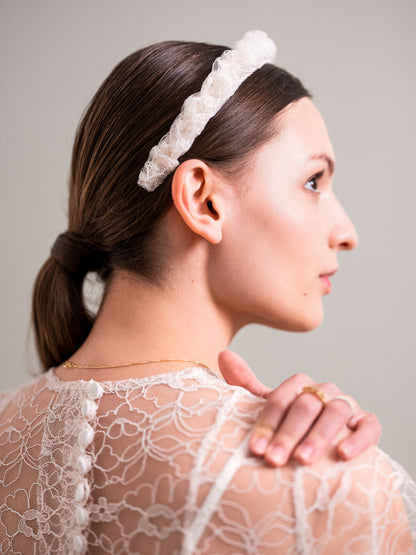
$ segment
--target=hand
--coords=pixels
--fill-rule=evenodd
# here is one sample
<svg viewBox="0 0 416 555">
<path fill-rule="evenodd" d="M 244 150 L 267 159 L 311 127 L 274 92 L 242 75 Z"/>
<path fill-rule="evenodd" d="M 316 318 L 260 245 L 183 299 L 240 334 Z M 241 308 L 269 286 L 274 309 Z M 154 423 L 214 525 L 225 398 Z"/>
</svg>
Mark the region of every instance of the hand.
<svg viewBox="0 0 416 555">
<path fill-rule="evenodd" d="M 309 464 L 318 459 L 326 450 L 340 431 L 346 426 L 352 431 L 347 438 L 340 441 L 336 447 L 339 456 L 345 460 L 356 457 L 372 445 L 377 443 L 381 434 L 381 426 L 376 416 L 361 409 L 353 398 L 349 397 L 356 409 L 352 419 L 350 406 L 344 400 L 330 400 L 342 394 L 335 384 L 329 383 L 316 384 L 309 376 L 302 374 L 295 374 L 273 390 L 261 383 L 243 359 L 237 353 L 227 350 L 221 352 L 218 358 L 220 370 L 227 383 L 243 387 L 255 395 L 267 398 L 268 402 L 261 411 L 250 440 L 249 449 L 258 456 L 264 456 L 267 462 L 274 466 L 283 466 L 291 456 L 301 464 Z M 322 409 L 322 402 L 313 394 L 300 394 L 304 386 L 313 386 L 322 391 L 327 399 L 326 405 Z"/>
</svg>

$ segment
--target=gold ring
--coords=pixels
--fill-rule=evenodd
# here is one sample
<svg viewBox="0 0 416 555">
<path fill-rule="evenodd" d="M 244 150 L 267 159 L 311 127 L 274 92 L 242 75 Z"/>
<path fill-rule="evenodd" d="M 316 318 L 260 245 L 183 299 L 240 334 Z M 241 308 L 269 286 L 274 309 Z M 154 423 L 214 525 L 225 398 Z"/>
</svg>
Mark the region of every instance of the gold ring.
<svg viewBox="0 0 416 555">
<path fill-rule="evenodd" d="M 306 386 L 302 388 L 302 393 L 310 393 L 316 396 L 321 402 L 323 407 L 325 407 L 326 406 L 325 395 L 323 392 L 316 388 L 312 386 Z"/>
</svg>

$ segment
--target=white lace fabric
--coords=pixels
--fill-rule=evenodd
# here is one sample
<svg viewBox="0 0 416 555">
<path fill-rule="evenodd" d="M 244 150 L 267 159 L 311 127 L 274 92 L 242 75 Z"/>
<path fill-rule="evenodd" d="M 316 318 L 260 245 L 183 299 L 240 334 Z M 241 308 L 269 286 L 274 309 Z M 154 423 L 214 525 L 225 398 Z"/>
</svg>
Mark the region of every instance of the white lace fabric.
<svg viewBox="0 0 416 555">
<path fill-rule="evenodd" d="M 190 368 L 181 371 L 147 378 L 106 382 L 62 381 L 50 371 L 34 380 L 31 385 L 0 395 L 0 552 L 5 554 L 86 553 L 94 554 L 195 555 L 348 554 L 414 554 L 416 535 L 416 485 L 399 465 L 376 447 L 351 462 L 335 462 L 332 453 L 311 467 L 302 467 L 292 463 L 281 469 L 267 467 L 262 460 L 248 455 L 246 443 L 258 413 L 265 402 L 240 388 L 227 385 L 213 373 L 201 368 Z"/>
<path fill-rule="evenodd" d="M 227 50 L 215 60 L 212 70 L 203 83 L 200 91 L 190 96 L 185 100 L 180 113 L 174 121 L 169 131 L 151 150 L 148 158 L 141 170 L 138 180 L 138 185 L 149 191 L 154 191 L 163 181 L 179 164 L 178 158 L 188 151 L 195 139 L 203 130 L 207 123 L 220 109 L 228 99 L 232 96 L 243 81 L 257 69 L 268 62 L 272 62 L 276 53 L 276 47 L 274 43 L 263 31 L 253 30 L 246 33 L 234 46 L 232 50 Z"/>
</svg>

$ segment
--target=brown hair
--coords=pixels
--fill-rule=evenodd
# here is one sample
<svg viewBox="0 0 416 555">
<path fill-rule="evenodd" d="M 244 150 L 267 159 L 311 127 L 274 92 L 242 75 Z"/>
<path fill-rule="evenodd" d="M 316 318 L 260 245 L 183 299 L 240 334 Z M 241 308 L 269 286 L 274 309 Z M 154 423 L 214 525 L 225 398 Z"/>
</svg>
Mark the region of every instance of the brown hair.
<svg viewBox="0 0 416 555">
<path fill-rule="evenodd" d="M 107 286 L 115 268 L 137 273 L 152 281 L 162 281 L 164 267 L 161 251 L 155 243 L 155 230 L 160 219 L 171 208 L 171 174 L 155 192 L 149 193 L 136 185 L 138 175 L 151 149 L 169 129 L 186 98 L 199 90 L 215 60 L 227 47 L 191 42 L 168 41 L 152 45 L 132 54 L 119 63 L 97 91 L 79 125 L 73 149 L 69 188 L 68 231 L 58 237 L 50 257 L 42 267 L 34 285 L 32 311 L 37 347 L 44 369 L 60 364 L 78 349 L 87 337 L 94 320 L 84 305 L 82 287 L 85 274 L 94 269 Z M 274 124 L 276 114 L 293 101 L 310 95 L 297 79 L 284 70 L 267 63 L 243 82 L 235 93 L 209 122 L 180 161 L 197 157 L 236 180 L 243 170 L 250 155 L 276 133 Z"/>
</svg>

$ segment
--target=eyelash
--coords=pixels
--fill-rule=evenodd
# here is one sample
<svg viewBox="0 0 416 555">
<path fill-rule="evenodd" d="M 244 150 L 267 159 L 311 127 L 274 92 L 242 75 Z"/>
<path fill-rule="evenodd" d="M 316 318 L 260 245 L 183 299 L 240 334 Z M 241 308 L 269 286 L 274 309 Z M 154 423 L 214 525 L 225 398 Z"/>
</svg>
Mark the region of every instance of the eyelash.
<svg viewBox="0 0 416 555">
<path fill-rule="evenodd" d="M 322 192 L 318 190 L 317 191 L 318 186 L 318 182 L 323 175 L 324 174 L 324 170 L 321 171 L 310 178 L 304 186 L 304 188 L 314 193 L 321 194 Z M 315 181 L 316 189 L 315 189 L 312 187 L 308 187 L 308 184 L 313 181 Z"/>
</svg>

